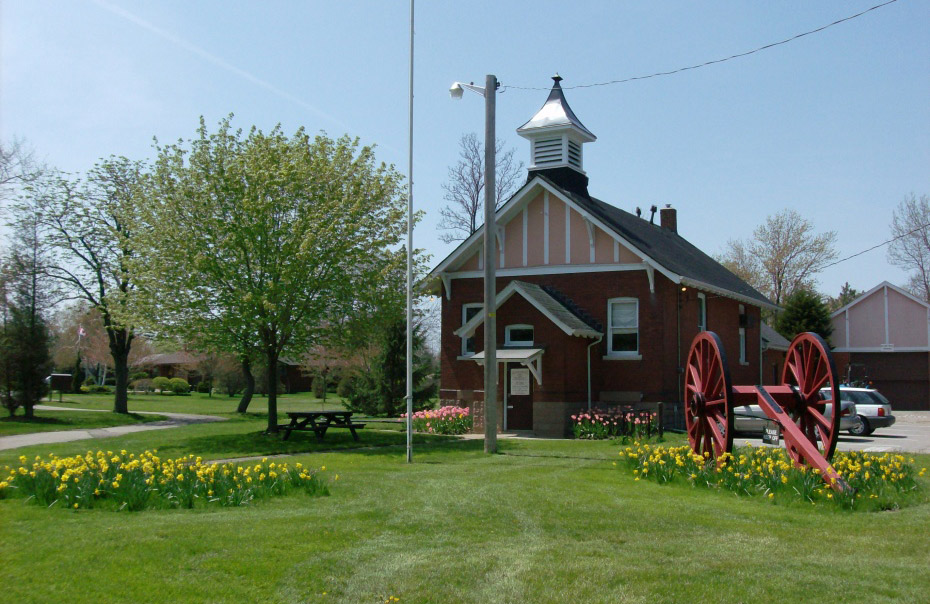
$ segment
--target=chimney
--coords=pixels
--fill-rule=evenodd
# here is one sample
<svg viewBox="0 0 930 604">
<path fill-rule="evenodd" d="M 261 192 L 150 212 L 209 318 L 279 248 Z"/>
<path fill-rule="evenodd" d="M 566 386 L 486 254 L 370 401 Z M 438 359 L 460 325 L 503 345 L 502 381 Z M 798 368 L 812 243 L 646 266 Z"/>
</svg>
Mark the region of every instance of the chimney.
<svg viewBox="0 0 930 604">
<path fill-rule="evenodd" d="M 660 224 L 662 228 L 666 228 L 677 234 L 677 213 L 676 209 L 672 208 L 670 204 L 666 204 L 666 206 L 660 210 Z"/>
</svg>

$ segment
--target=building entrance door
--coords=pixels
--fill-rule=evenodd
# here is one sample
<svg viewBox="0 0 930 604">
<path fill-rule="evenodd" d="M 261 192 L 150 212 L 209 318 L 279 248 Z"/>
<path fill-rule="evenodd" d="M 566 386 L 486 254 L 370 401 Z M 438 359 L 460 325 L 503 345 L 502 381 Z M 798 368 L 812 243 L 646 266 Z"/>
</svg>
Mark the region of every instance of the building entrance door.
<svg viewBox="0 0 930 604">
<path fill-rule="evenodd" d="M 533 379 L 528 368 L 521 365 L 515 365 L 508 363 L 506 367 L 506 406 L 507 420 L 506 429 L 511 430 L 533 430 L 533 398 L 532 394 L 533 384 Z"/>
</svg>

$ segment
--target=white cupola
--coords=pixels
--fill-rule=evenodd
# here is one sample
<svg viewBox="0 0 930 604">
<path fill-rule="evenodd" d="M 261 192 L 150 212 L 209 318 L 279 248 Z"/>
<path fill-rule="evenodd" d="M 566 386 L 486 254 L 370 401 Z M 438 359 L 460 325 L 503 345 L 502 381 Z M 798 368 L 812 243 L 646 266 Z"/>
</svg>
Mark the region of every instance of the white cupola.
<svg viewBox="0 0 930 604">
<path fill-rule="evenodd" d="M 558 168 L 570 168 L 584 175 L 583 164 L 583 143 L 594 142 L 597 138 L 580 121 L 567 103 L 560 85 L 561 77 L 557 74 L 552 78 L 554 83 L 545 104 L 527 123 L 517 129 L 517 133 L 531 142 L 531 161 L 530 170 L 540 170 Z"/>
</svg>

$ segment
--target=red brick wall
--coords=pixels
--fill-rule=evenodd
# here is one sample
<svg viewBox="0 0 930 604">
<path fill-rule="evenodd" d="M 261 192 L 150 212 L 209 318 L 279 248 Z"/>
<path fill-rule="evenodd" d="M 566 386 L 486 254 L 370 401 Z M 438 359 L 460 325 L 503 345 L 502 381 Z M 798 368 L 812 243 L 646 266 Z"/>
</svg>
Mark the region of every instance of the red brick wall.
<svg viewBox="0 0 930 604">
<path fill-rule="evenodd" d="M 641 391 L 644 400 L 674 402 L 679 401 L 680 385 L 679 366 L 684 363 L 692 340 L 697 333 L 697 292 L 691 288 L 684 290 L 656 272 L 654 293 L 650 293 L 646 271 L 621 271 L 617 272 L 521 276 L 520 281 L 553 286 L 607 327 L 607 299 L 618 297 L 636 297 L 639 301 L 639 336 L 641 360 L 604 360 L 607 349 L 606 338 L 591 350 L 592 399 L 598 401 L 600 391 Z M 534 388 L 534 401 L 587 402 L 587 347 L 595 340 L 568 336 L 516 293 L 497 311 L 497 336 L 499 345 L 503 344 L 505 325 L 517 323 L 533 324 L 535 343 L 546 348 L 542 358 L 543 386 Z M 473 361 L 456 359 L 461 355 L 461 339 L 452 333 L 462 324 L 462 304 L 483 301 L 482 279 L 454 279 L 452 283 L 452 298 L 448 301 L 443 295 L 441 355 L 441 398 L 454 399 L 456 390 L 483 390 L 483 369 Z M 747 334 L 747 363 L 739 364 L 738 301 L 706 293 L 708 329 L 716 331 L 724 343 L 734 384 L 757 384 L 759 377 L 759 309 L 746 304 L 746 313 L 751 316 Z M 477 352 L 483 349 L 483 327 L 475 332 Z M 498 292 L 505 287 L 512 278 L 498 278 Z M 678 332 L 679 318 L 681 327 L 680 350 Z M 679 297 L 681 305 L 680 318 L 678 312 Z"/>
<path fill-rule="evenodd" d="M 894 410 L 930 410 L 930 355 L 926 352 L 880 352 L 862 353 L 854 352 L 846 353 L 834 353 L 834 359 L 841 381 L 846 381 L 848 364 L 853 363 L 852 376 L 854 380 L 868 378 L 872 385 L 890 400 Z"/>
</svg>

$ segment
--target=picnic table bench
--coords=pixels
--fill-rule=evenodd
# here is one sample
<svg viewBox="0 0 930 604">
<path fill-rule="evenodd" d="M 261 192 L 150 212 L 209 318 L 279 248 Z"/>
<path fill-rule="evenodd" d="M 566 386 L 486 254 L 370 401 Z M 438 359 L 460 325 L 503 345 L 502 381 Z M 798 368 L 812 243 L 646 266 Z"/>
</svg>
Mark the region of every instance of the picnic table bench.
<svg viewBox="0 0 930 604">
<path fill-rule="evenodd" d="M 284 440 L 288 439 L 293 430 L 314 431 L 318 439 L 322 440 L 328 429 L 332 427 L 349 429 L 355 441 L 360 441 L 356 430 L 364 427 L 365 423 L 353 422 L 351 418 L 353 414 L 351 411 L 309 411 L 307 412 L 286 412 L 290 419 L 290 424 L 282 424 L 278 426 L 285 431 Z"/>
</svg>

